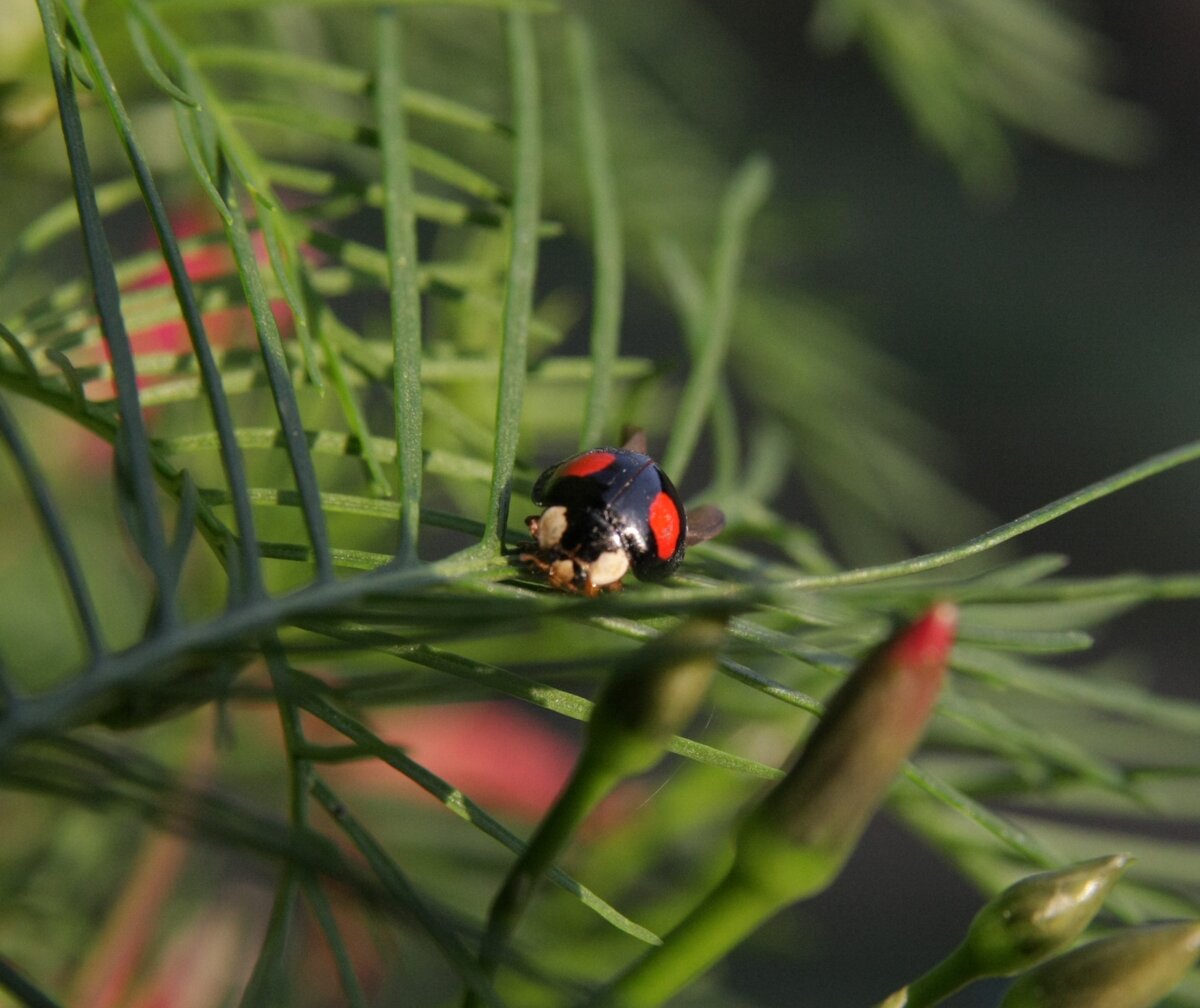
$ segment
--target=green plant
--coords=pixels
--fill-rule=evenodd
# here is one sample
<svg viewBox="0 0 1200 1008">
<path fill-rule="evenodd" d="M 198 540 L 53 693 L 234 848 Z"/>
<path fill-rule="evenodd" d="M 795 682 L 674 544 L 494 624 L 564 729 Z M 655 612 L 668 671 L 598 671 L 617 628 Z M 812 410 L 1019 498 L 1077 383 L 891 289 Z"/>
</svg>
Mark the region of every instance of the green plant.
<svg viewBox="0 0 1200 1008">
<path fill-rule="evenodd" d="M 754 259 L 791 231 L 770 205 L 771 166 L 756 155 L 731 174 L 709 139 L 674 110 L 670 88 L 723 88 L 721 60 L 688 60 L 722 43 L 685 3 L 559 10 L 539 0 L 369 7 L 326 0 L 281 7 L 253 0 L 37 0 L 50 77 L 32 68 L 4 95 L 29 129 L 60 122 L 70 175 L 41 180 L 62 159 L 47 127 L 10 152 L 5 211 L 21 219 L 0 269 L 0 432 L 10 455 L 0 708 L 0 767 L 6 838 L 0 857 L 0 984 L 23 1005 L 135 1003 L 163 991 L 216 1004 L 451 1003 L 563 1004 L 612 995 L 607 985 L 673 926 L 718 874 L 739 817 L 841 680 L 900 623 L 947 599 L 962 612 L 949 680 L 924 748 L 891 794 L 892 812 L 988 892 L 1030 873 L 1120 848 L 1138 859 L 1109 901 L 1110 926 L 1198 915 L 1197 843 L 1146 836 L 1161 807 L 1195 818 L 1200 708 L 1052 662 L 1088 648 L 1090 627 L 1145 601 L 1200 596 L 1200 574 L 1066 578 L 1061 557 L 1004 552 L 1004 544 L 1094 500 L 1200 456 L 1200 441 L 1160 454 L 994 529 L 930 465 L 927 433 L 896 392 L 891 367 L 821 300 L 755 274 Z M 1103 128 L 1108 155 L 1133 149 L 1142 120 L 1092 87 L 1088 39 L 1047 4 L 1011 4 L 1001 36 L 985 3 L 822 2 L 815 23 L 827 46 L 861 39 L 969 185 L 993 193 L 1011 178 L 1005 117 L 1071 144 Z M 718 666 L 709 720 L 665 741 L 679 761 L 650 798 L 548 872 L 554 893 L 532 887 L 576 827 L 579 808 L 546 813 L 554 846 L 527 847 L 496 801 L 423 763 L 416 724 L 393 714 L 437 704 L 432 734 L 449 737 L 452 704 L 504 697 L 563 719 L 586 722 L 610 669 L 663 670 L 707 632 L 697 650 Z M 728 513 L 727 534 L 694 550 L 672 582 L 587 600 L 549 591 L 516 560 L 520 509 L 542 462 L 603 441 L 628 422 L 645 426 L 671 477 Z M 624 286 L 630 278 L 675 312 L 687 364 L 672 372 L 621 327 Z M 570 350 L 583 284 L 537 288 L 547 243 L 590 235 L 593 274 L 587 350 Z M 682 56 L 663 88 L 636 70 L 661 30 L 687 23 Z M 820 533 L 778 503 L 794 478 L 821 512 Z M 517 911 L 486 915 L 516 857 Z M 439 803 L 423 806 L 391 790 L 391 774 L 411 781 Z M 708 978 L 680 997 L 731 1004 Z M 453 742 L 471 747 L 503 725 L 495 716 Z M 590 785 L 586 805 L 643 759 Z M 1113 838 L 1096 820 L 1119 812 L 1128 829 Z M 796 884 L 797 897 L 829 881 L 833 868 Z M 883 561 L 935 535 L 939 549 Z M 540 737 L 530 727 L 504 737 L 520 748 Z M 988 87 L 970 85 L 981 45 Z M 1194 973 L 1176 1002 L 1200 1004 Z M 1084 818 L 1066 827 L 1047 814 L 1066 808 Z"/>
</svg>

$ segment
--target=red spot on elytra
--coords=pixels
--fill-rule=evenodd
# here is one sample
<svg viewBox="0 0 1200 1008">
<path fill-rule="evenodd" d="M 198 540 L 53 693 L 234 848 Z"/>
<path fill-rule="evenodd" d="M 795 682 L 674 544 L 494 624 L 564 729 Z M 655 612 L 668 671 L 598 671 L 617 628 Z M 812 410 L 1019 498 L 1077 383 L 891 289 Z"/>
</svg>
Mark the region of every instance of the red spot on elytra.
<svg viewBox="0 0 1200 1008">
<path fill-rule="evenodd" d="M 585 477 L 602 470 L 612 464 L 616 457 L 613 453 L 601 451 L 595 451 L 586 453 L 565 465 L 560 471 L 559 476 Z"/>
<path fill-rule="evenodd" d="M 660 491 L 651 502 L 649 509 L 649 523 L 655 537 L 657 554 L 663 560 L 669 559 L 675 552 L 681 532 L 681 517 L 677 505 L 666 492 Z"/>
</svg>

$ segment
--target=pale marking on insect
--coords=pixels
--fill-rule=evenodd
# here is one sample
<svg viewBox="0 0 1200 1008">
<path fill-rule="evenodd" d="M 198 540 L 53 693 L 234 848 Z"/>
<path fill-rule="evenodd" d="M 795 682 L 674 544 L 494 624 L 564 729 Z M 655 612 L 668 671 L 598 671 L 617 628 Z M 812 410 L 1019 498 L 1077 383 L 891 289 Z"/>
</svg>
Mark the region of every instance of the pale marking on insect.
<svg viewBox="0 0 1200 1008">
<path fill-rule="evenodd" d="M 536 537 L 539 547 L 544 550 L 554 549 L 560 542 L 568 527 L 567 512 L 565 506 L 557 505 L 546 509 L 537 521 Z"/>
<path fill-rule="evenodd" d="M 624 550 L 605 551 L 587 566 L 588 576 L 592 584 L 597 587 L 603 587 L 618 581 L 629 571 L 629 559 L 627 554 Z"/>
</svg>

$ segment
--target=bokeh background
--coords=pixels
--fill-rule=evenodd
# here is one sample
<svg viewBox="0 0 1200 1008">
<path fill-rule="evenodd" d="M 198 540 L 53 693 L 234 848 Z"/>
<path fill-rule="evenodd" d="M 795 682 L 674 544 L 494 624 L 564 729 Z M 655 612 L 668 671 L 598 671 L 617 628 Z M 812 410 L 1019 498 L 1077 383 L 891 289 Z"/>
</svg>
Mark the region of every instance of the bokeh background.
<svg viewBox="0 0 1200 1008">
<path fill-rule="evenodd" d="M 1015 167 L 1011 188 L 985 196 L 970 192 L 948 161 L 923 143 L 875 64 L 860 49 L 824 56 L 806 44 L 814 5 L 747 0 L 705 4 L 713 20 L 741 46 L 759 90 L 739 126 L 747 144 L 767 150 L 777 166 L 779 196 L 808 209 L 823 240 L 796 250 L 796 277 L 836 294 L 868 321 L 871 338 L 919 375 L 920 408 L 954 439 L 946 471 L 1000 519 L 1016 516 L 1143 457 L 1200 436 L 1200 6 L 1183 0 L 1100 0 L 1071 6 L 1102 40 L 1109 93 L 1135 102 L 1150 115 L 1152 138 L 1141 157 L 1119 164 L 1081 155 L 1027 135 L 1014 135 Z M 815 962 L 843 951 L 845 971 L 800 970 L 791 978 L 772 976 L 764 959 L 741 961 L 749 986 L 776 999 L 789 982 L 828 1006 L 863 1003 L 919 960 L 933 962 L 956 938 L 975 905 L 975 893 L 887 821 L 877 823 L 840 886 L 777 926 L 775 950 L 812 948 Z M 1074 573 L 1191 570 L 1200 565 L 1200 471 L 1193 467 L 1167 474 L 1083 509 L 1023 539 L 1024 549 L 1067 553 Z M 1192 601 L 1143 607 L 1100 628 L 1100 653 L 1135 664 L 1161 691 L 1200 698 L 1200 607 Z M 994 1005 L 1000 988 L 982 986 L 957 995 L 956 1007 Z M 882 916 L 895 924 L 879 945 L 864 923 Z"/>
<path fill-rule="evenodd" d="M 1083 156 L 1026 134 L 1010 133 L 1015 155 L 1011 188 L 985 196 L 969 191 L 946 159 L 923 143 L 873 61 L 856 48 L 828 57 L 806 44 L 814 5 L 751 0 L 738 4 L 708 3 L 710 15 L 746 53 L 745 73 L 759 86 L 741 121 L 743 143 L 767 150 L 778 168 L 778 198 L 806 207 L 822 240 L 796 250 L 796 278 L 841 298 L 867 321 L 871 338 L 920 375 L 920 408 L 954 439 L 946 469 L 979 501 L 1002 519 L 1013 517 L 1151 454 L 1193 439 L 1200 433 L 1200 284 L 1200 7 L 1180 0 L 1100 0 L 1070 6 L 1099 37 L 1107 90 L 1147 111 L 1152 132 L 1141 155 L 1121 164 Z M 1075 573 L 1194 569 L 1200 561 L 1200 538 L 1195 534 L 1200 471 L 1186 468 L 1116 495 L 1037 532 L 1024 541 L 1027 549 L 1068 553 Z M 1186 696 L 1199 696 L 1200 612 L 1192 602 L 1151 608 L 1112 625 L 1105 635 L 1152 651 L 1155 681 Z"/>
</svg>

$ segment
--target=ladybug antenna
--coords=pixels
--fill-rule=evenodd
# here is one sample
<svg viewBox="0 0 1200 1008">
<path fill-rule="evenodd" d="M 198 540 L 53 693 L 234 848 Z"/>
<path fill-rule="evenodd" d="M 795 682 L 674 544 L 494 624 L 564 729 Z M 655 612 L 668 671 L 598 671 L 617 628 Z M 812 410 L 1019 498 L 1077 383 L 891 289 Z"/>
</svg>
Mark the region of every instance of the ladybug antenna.
<svg viewBox="0 0 1200 1008">
<path fill-rule="evenodd" d="M 648 454 L 648 445 L 645 430 L 636 426 L 627 425 L 622 428 L 622 449 L 642 454 Z"/>
</svg>

